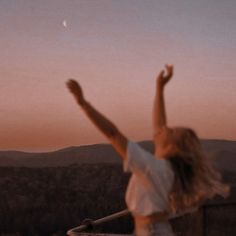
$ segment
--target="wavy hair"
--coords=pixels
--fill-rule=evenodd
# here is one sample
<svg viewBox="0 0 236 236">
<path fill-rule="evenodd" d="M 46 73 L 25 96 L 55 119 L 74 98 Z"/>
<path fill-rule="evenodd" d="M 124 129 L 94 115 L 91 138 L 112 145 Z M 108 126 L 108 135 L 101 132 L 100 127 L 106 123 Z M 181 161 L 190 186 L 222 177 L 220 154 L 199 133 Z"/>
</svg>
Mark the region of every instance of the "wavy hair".
<svg viewBox="0 0 236 236">
<path fill-rule="evenodd" d="M 197 207 L 206 200 L 218 195 L 225 197 L 229 194 L 229 186 L 223 183 L 222 182 L 220 173 L 215 169 L 203 150 L 199 139 L 196 133 L 190 128 L 177 127 L 175 128 L 168 128 L 166 138 L 169 145 L 171 147 L 166 157 L 170 163 L 175 175 L 175 179 L 169 197 L 170 204 L 172 212 L 177 213 L 188 209 Z"/>
</svg>

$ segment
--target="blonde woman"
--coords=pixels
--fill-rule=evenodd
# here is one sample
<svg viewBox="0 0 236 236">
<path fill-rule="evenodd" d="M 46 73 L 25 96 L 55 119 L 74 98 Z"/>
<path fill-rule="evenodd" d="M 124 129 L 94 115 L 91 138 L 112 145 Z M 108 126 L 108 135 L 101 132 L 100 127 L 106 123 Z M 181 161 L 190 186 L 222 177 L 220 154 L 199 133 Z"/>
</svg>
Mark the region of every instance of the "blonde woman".
<svg viewBox="0 0 236 236">
<path fill-rule="evenodd" d="M 120 132 L 116 126 L 94 108 L 85 98 L 81 88 L 75 80 L 70 80 L 66 83 L 70 91 L 74 96 L 77 102 L 88 117 L 108 139 L 119 154 L 123 160 L 124 167 L 124 171 L 132 173 L 126 192 L 126 202 L 129 210 L 134 218 L 135 226 L 135 235 L 140 236 L 170 236 L 174 235 L 168 220 L 179 215 L 196 210 L 206 199 L 211 198 L 217 194 L 226 196 L 228 192 L 228 186 L 221 183 L 220 175 L 214 170 L 208 162 L 202 149 L 199 139 L 193 129 L 181 127 L 171 128 L 167 126 L 164 98 L 164 89 L 166 85 L 172 77 L 173 73 L 173 66 L 166 65 L 166 75 L 163 69 L 157 78 L 156 91 L 153 113 L 154 135 L 155 153 L 152 154 L 146 151 L 136 143 L 128 139 Z"/>
</svg>

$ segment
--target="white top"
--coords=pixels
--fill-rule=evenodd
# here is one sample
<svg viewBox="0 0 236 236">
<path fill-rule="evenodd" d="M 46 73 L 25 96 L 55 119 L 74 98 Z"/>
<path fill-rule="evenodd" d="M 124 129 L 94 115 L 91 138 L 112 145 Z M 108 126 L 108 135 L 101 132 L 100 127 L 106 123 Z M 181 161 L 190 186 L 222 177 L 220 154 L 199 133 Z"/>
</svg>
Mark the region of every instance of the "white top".
<svg viewBox="0 0 236 236">
<path fill-rule="evenodd" d="M 174 173 L 171 168 L 170 163 L 164 159 L 159 159 L 155 156 L 142 148 L 138 144 L 128 140 L 128 144 L 126 152 L 127 157 L 124 163 L 124 171 L 132 173 L 128 186 L 126 193 L 126 202 L 129 210 L 132 214 L 137 215 L 147 216 L 154 213 L 161 212 L 165 211 L 170 212 L 169 202 L 168 195 L 172 187 L 174 179 Z"/>
</svg>

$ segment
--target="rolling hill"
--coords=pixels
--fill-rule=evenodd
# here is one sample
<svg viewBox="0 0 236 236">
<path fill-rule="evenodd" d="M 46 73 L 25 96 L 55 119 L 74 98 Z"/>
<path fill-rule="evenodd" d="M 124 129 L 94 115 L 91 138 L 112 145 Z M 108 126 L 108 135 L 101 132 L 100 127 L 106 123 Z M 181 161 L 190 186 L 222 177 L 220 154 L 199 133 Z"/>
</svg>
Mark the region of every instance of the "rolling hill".
<svg viewBox="0 0 236 236">
<path fill-rule="evenodd" d="M 96 144 L 94 145 L 90 145 L 75 147 L 70 147 L 58 150 L 53 152 L 35 153 L 31 153 L 15 151 L 0 151 L 0 166 L 30 167 L 48 167 L 67 166 L 75 164 L 79 165 L 82 164 L 109 163 L 122 163 L 118 155 L 114 150 L 111 145 L 107 144 Z M 236 171 L 236 141 L 216 140 L 201 140 L 203 146 L 205 150 L 208 154 L 216 163 L 219 168 L 225 170 Z M 144 141 L 139 143 L 146 149 L 151 152 L 154 150 L 152 141 Z"/>
</svg>

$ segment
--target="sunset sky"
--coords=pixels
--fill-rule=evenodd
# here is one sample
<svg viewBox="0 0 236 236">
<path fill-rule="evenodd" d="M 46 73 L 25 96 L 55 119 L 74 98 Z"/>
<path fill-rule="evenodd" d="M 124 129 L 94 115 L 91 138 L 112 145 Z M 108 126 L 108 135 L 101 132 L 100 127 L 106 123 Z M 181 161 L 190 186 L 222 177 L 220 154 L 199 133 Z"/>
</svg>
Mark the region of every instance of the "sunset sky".
<svg viewBox="0 0 236 236">
<path fill-rule="evenodd" d="M 230 0 L 91 0 L 0 0 L 0 146 L 0 150 L 49 151 L 71 146 L 106 142 L 105 138 L 99 133 L 79 108 L 65 86 L 67 78 L 76 78 L 80 83 L 89 102 L 113 121 L 128 138 L 135 140 L 152 139 L 152 108 L 155 91 L 155 77 L 166 63 L 174 64 L 175 68 L 174 78 L 167 86 L 165 90 L 168 121 L 169 126 L 189 126 L 196 130 L 201 138 L 236 140 L 236 25 L 236 0 Z"/>
</svg>

